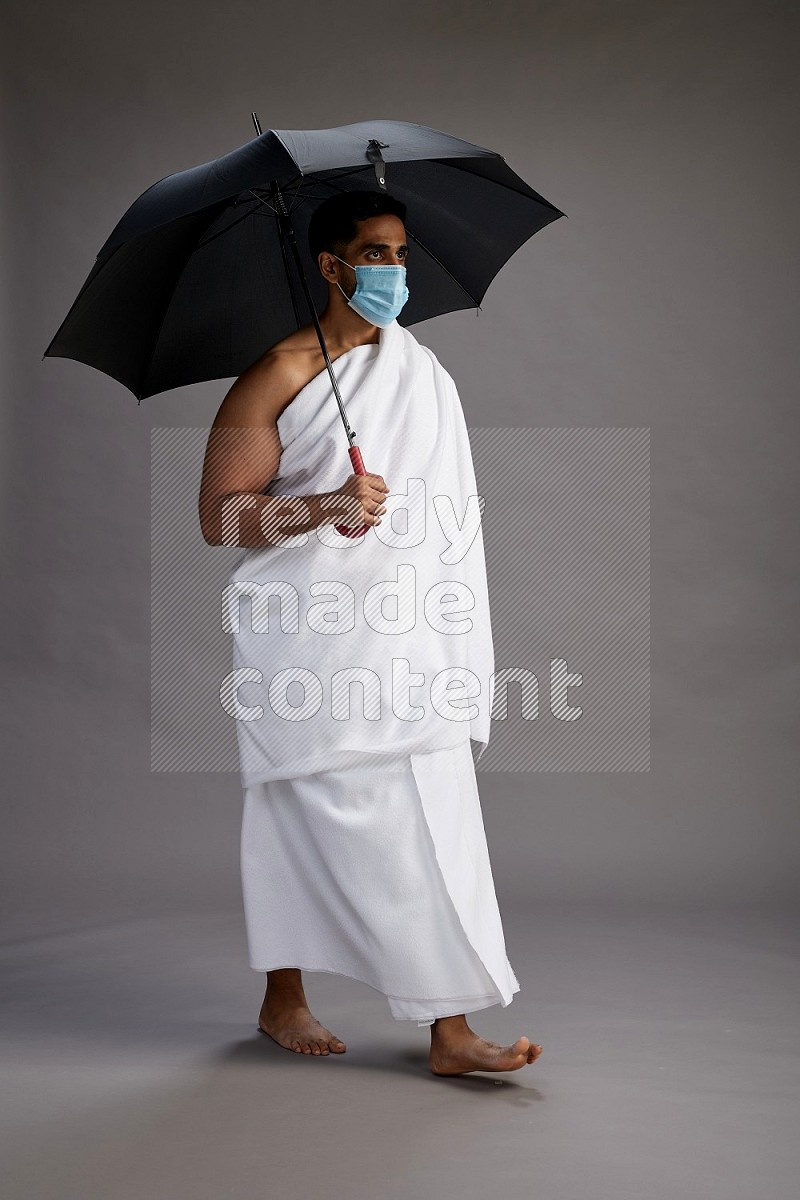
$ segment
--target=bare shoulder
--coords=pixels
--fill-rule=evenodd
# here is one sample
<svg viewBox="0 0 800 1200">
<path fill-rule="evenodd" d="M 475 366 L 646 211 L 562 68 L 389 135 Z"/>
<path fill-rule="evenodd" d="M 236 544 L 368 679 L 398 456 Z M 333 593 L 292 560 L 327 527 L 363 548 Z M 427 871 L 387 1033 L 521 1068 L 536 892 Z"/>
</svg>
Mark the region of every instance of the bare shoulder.
<svg viewBox="0 0 800 1200">
<path fill-rule="evenodd" d="M 323 361 L 313 328 L 311 326 L 312 342 L 305 328 L 294 332 L 267 350 L 237 378 L 225 397 L 216 416 L 214 425 L 241 427 L 273 427 L 280 414 L 303 387 L 314 377 Z"/>
</svg>

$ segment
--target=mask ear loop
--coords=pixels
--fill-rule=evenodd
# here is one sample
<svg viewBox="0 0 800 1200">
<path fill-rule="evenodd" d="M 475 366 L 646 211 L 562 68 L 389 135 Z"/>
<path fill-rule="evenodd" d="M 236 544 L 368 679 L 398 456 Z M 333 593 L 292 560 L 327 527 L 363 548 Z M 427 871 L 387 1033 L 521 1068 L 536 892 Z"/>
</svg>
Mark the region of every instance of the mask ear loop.
<svg viewBox="0 0 800 1200">
<path fill-rule="evenodd" d="M 329 251 L 336 259 L 349 267 L 353 270 L 358 282 L 358 278 L 356 268 L 342 259 L 332 251 Z M 337 278 L 336 282 L 337 286 L 348 303 L 349 304 L 351 299 L 344 291 Z"/>
<path fill-rule="evenodd" d="M 356 279 L 358 278 L 354 268 L 351 264 L 347 263 L 332 251 L 329 252 L 341 262 L 350 267 L 356 275 Z M 337 278 L 336 282 L 337 286 L 348 303 L 349 304 L 350 299 L 344 291 Z"/>
</svg>

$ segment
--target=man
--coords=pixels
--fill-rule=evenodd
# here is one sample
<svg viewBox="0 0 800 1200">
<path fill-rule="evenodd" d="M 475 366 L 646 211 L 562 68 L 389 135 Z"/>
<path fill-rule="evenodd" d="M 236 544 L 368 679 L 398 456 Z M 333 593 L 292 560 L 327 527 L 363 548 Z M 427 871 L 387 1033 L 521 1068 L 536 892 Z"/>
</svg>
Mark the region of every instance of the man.
<svg viewBox="0 0 800 1200">
<path fill-rule="evenodd" d="M 346 439 L 314 326 L 303 326 L 270 349 L 237 379 L 222 403 L 209 436 L 199 503 L 205 541 L 249 548 L 231 576 L 229 623 L 238 664 L 220 698 L 237 720 L 243 788 L 242 883 L 251 966 L 268 976 L 258 1027 L 284 1048 L 307 1054 L 343 1053 L 346 1044 L 311 1015 L 301 970 L 333 971 L 363 981 L 388 996 L 394 1017 L 431 1026 L 430 1070 L 440 1075 L 516 1069 L 537 1059 L 542 1048 L 523 1036 L 508 1047 L 486 1041 L 469 1028 L 464 1013 L 500 1002 L 505 1006 L 520 986 L 506 958 L 469 744 L 487 742 L 491 643 L 479 514 L 461 557 L 452 548 L 470 522 L 461 510 L 448 532 L 449 500 L 469 508 L 474 479 L 461 406 L 448 372 L 395 320 L 407 298 L 405 206 L 384 193 L 358 192 L 335 196 L 315 210 L 309 228 L 309 248 L 329 291 L 320 321 L 367 471 L 364 476 L 347 472 Z M 484 700 L 478 717 L 475 691 L 450 705 L 447 688 L 473 683 Z M 281 627 L 269 626 L 268 597 L 281 595 Z M 410 692 L 430 675 L 430 703 L 412 703 Z M 393 500 L 408 501 L 406 531 L 395 528 Z M 363 708 L 353 716 L 349 707 L 351 681 L 362 685 Z M 358 542 L 330 529 L 336 525 L 369 529 Z M 251 599 L 251 624 L 243 628 L 238 611 L 242 595 Z M 243 687 L 259 682 L 258 703 L 246 704 Z M 303 703 L 299 709 L 284 688 L 302 685 Z M 386 614 L 386 593 L 397 600 L 397 618 Z M 456 620 L 454 600 L 477 617 Z M 407 682 L 407 698 L 397 701 L 399 679 Z M 413 584 L 421 584 L 422 619 Z M 414 671 L 416 652 L 428 673 Z M 391 674 L 393 702 L 385 704 Z M 333 595 L 336 605 L 312 600 Z"/>
</svg>

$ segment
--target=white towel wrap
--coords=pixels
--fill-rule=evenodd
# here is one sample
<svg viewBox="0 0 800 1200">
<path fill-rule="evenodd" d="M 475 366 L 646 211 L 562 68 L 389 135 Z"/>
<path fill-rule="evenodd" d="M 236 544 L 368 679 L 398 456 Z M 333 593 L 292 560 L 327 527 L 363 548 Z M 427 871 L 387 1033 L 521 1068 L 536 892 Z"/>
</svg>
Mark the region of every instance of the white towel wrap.
<svg viewBox="0 0 800 1200">
<path fill-rule="evenodd" d="M 433 354 L 395 321 L 380 331 L 380 342 L 352 348 L 334 360 L 339 387 L 367 470 L 383 476 L 390 491 L 382 524 L 355 540 L 341 536 L 331 524 L 288 539 L 282 545 L 246 550 L 230 573 L 223 600 L 223 620 L 233 636 L 233 672 L 220 691 L 221 702 L 236 719 L 242 785 L 355 766 L 379 754 L 422 753 L 475 741 L 476 762 L 489 740 L 494 661 L 481 521 L 482 501 L 478 495 L 466 423 L 455 383 Z M 352 472 L 343 425 L 326 369 L 299 392 L 277 420 L 282 452 L 277 474 L 266 490 L 270 495 L 299 495 L 335 491 Z"/>
</svg>

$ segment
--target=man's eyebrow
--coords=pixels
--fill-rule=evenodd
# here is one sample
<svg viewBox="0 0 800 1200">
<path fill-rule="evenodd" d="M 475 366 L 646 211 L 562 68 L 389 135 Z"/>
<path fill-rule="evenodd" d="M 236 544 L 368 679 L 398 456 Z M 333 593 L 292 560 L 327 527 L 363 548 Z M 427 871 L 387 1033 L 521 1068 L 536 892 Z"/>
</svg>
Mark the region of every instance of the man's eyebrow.
<svg viewBox="0 0 800 1200">
<path fill-rule="evenodd" d="M 390 249 L 390 243 L 373 242 L 364 244 L 360 249 L 359 252 L 369 249 Z M 408 246 L 407 243 L 402 243 L 397 249 L 408 250 Z"/>
</svg>

